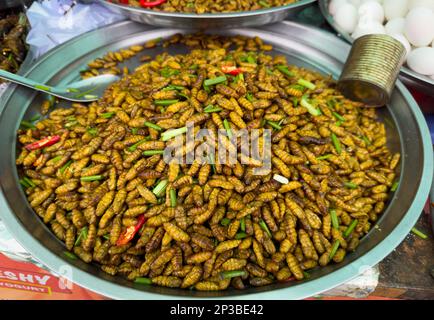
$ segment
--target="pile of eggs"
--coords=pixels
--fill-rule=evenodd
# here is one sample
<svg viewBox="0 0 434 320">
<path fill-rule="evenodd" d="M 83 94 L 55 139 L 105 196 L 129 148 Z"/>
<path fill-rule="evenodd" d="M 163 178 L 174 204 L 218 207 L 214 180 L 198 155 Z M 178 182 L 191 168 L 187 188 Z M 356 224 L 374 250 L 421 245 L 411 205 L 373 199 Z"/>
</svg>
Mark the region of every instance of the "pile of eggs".
<svg viewBox="0 0 434 320">
<path fill-rule="evenodd" d="M 407 51 L 407 64 L 410 69 L 423 75 L 429 76 L 434 80 L 434 0 L 331 0 L 329 6 L 329 11 L 337 25 L 343 30 L 348 33 L 355 39 L 367 34 L 388 34 L 403 44 Z"/>
</svg>

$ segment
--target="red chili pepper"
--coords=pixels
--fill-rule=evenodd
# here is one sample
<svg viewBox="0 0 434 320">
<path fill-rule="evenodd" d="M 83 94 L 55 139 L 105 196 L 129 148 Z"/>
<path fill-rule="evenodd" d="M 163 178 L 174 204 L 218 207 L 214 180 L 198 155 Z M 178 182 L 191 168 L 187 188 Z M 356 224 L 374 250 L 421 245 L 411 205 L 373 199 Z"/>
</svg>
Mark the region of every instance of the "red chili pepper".
<svg viewBox="0 0 434 320">
<path fill-rule="evenodd" d="M 120 0 L 120 3 L 123 4 L 129 4 L 129 0 Z"/>
<path fill-rule="evenodd" d="M 56 136 L 49 136 L 47 137 L 32 143 L 25 146 L 26 149 L 30 151 L 39 149 L 50 146 L 56 143 L 60 140 L 60 136 L 58 135 L 54 135 Z"/>
<path fill-rule="evenodd" d="M 121 234 L 116 243 L 117 246 L 125 245 L 126 244 L 134 238 L 134 237 L 144 224 L 146 220 L 145 216 L 143 215 L 144 214 L 140 215 L 136 224 L 136 225 L 128 227 L 125 231 Z"/>
<path fill-rule="evenodd" d="M 234 67 L 236 66 L 231 66 L 223 65 L 222 68 L 222 72 L 226 74 L 234 75 L 235 76 L 241 73 L 242 73 L 243 70 L 240 68 Z"/>
<path fill-rule="evenodd" d="M 146 1 L 148 0 L 140 0 L 140 5 L 145 8 L 157 6 L 166 2 L 166 0 Z"/>
</svg>

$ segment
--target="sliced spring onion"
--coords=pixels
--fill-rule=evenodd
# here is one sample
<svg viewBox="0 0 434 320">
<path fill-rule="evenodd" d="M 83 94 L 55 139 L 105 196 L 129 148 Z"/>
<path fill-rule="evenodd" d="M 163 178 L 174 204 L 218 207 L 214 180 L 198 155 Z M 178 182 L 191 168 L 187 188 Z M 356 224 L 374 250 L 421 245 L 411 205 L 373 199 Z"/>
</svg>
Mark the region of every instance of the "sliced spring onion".
<svg viewBox="0 0 434 320">
<path fill-rule="evenodd" d="M 340 245 L 340 244 L 339 240 L 336 240 L 333 245 L 329 256 L 329 260 L 333 259 L 333 258 L 335 255 Z"/>
<path fill-rule="evenodd" d="M 295 75 L 295 74 L 288 70 L 288 67 L 283 65 L 279 65 L 275 67 L 282 73 L 289 77 L 294 77 Z"/>
<path fill-rule="evenodd" d="M 95 176 L 91 176 L 81 177 L 80 180 L 84 182 L 89 182 L 102 180 L 104 177 L 101 175 L 93 175 Z"/>
<path fill-rule="evenodd" d="M 21 121 L 20 125 L 23 127 L 32 129 L 36 128 L 36 126 L 30 122 L 28 121 L 22 120 L 24 121 Z"/>
<path fill-rule="evenodd" d="M 171 129 L 162 133 L 162 141 L 167 141 L 179 135 L 181 135 L 187 132 L 187 127 L 180 127 L 182 128 L 172 129 Z"/>
<path fill-rule="evenodd" d="M 371 141 L 365 136 L 363 136 L 361 137 L 363 141 L 364 141 L 367 146 L 371 145 Z"/>
<path fill-rule="evenodd" d="M 220 222 L 220 223 L 222 226 L 226 226 L 230 224 L 231 220 L 228 218 L 223 218 Z"/>
<path fill-rule="evenodd" d="M 358 185 L 354 183 L 350 182 L 344 182 L 344 186 L 347 188 L 352 189 L 357 189 L 358 187 Z"/>
<path fill-rule="evenodd" d="M 318 160 L 324 160 L 329 159 L 332 155 L 333 154 L 329 154 L 315 158 Z"/>
<path fill-rule="evenodd" d="M 164 150 L 147 150 L 142 153 L 144 157 L 145 156 L 150 156 L 164 154 Z"/>
<path fill-rule="evenodd" d="M 72 260 L 76 260 L 77 258 L 77 256 L 73 253 L 68 251 L 64 251 L 64 255 L 68 258 Z"/>
<path fill-rule="evenodd" d="M 243 232 L 245 232 L 245 220 L 243 217 L 240 221 L 240 230 Z"/>
<path fill-rule="evenodd" d="M 271 121 L 267 121 L 268 124 L 273 128 L 277 130 L 281 130 L 282 128 L 278 123 Z"/>
<path fill-rule="evenodd" d="M 222 279 L 230 279 L 230 278 L 246 276 L 247 274 L 247 272 L 243 270 L 233 270 L 231 271 L 224 271 L 219 274 L 219 277 Z"/>
<path fill-rule="evenodd" d="M 288 184 L 289 182 L 289 181 L 286 177 L 276 174 L 274 174 L 273 179 L 278 182 L 282 184 Z"/>
<path fill-rule="evenodd" d="M 332 112 L 332 113 L 336 119 L 337 119 L 342 122 L 345 122 L 345 118 L 336 112 Z"/>
<path fill-rule="evenodd" d="M 137 134 L 139 129 L 137 128 L 132 128 L 131 131 L 132 134 L 135 135 Z"/>
<path fill-rule="evenodd" d="M 51 162 L 52 160 L 55 164 L 56 163 L 62 159 L 62 156 L 60 155 L 58 156 L 57 156 L 51 159 Z"/>
<path fill-rule="evenodd" d="M 227 134 L 228 137 L 231 138 L 232 138 L 233 134 L 232 136 L 232 131 L 229 123 L 227 119 L 224 119 L 223 122 L 223 124 L 226 130 Z"/>
<path fill-rule="evenodd" d="M 95 128 L 89 128 L 88 127 L 87 132 L 93 136 L 96 136 L 98 132 L 99 131 Z"/>
<path fill-rule="evenodd" d="M 144 122 L 144 125 L 155 130 L 160 131 L 163 129 L 159 126 L 150 122 L 146 122 L 148 121 Z"/>
<path fill-rule="evenodd" d="M 180 72 L 177 70 L 166 67 L 162 69 L 160 73 L 161 75 L 162 76 L 167 78 L 172 76 L 174 75 L 178 75 Z"/>
<path fill-rule="evenodd" d="M 391 191 L 394 192 L 398 189 L 399 185 L 399 182 L 394 182 L 391 188 Z"/>
<path fill-rule="evenodd" d="M 60 173 L 63 174 L 65 170 L 69 167 L 72 162 L 72 160 L 69 160 L 65 165 L 60 168 Z"/>
<path fill-rule="evenodd" d="M 141 140 L 129 147 L 128 148 L 127 150 L 131 152 L 134 152 L 140 144 L 141 144 L 147 141 L 147 139 L 143 139 Z"/>
<path fill-rule="evenodd" d="M 337 136 L 333 133 L 331 133 L 331 136 L 332 142 L 338 154 L 341 154 L 342 150 L 341 144 L 340 141 Z"/>
<path fill-rule="evenodd" d="M 74 245 L 76 246 L 80 245 L 81 241 L 86 239 L 88 234 L 88 227 L 86 226 L 81 229 L 77 238 Z"/>
<path fill-rule="evenodd" d="M 34 122 L 39 120 L 41 117 L 41 115 L 38 115 L 38 114 L 34 116 L 30 119 L 30 122 Z"/>
<path fill-rule="evenodd" d="M 170 84 L 172 85 L 169 85 L 161 90 L 163 91 L 178 90 L 182 90 L 186 88 L 184 86 L 174 85 Z"/>
<path fill-rule="evenodd" d="M 20 179 L 19 182 L 24 188 L 29 188 L 30 187 L 27 182 L 26 182 L 22 179 Z"/>
<path fill-rule="evenodd" d="M 259 223 L 260 227 L 267 233 L 270 238 L 272 238 L 272 235 L 267 225 L 264 220 L 261 219 Z"/>
<path fill-rule="evenodd" d="M 346 230 L 345 229 L 344 236 L 345 238 L 349 236 L 353 231 L 354 229 L 357 225 L 358 224 L 358 220 L 356 218 L 355 221 L 354 219 Z"/>
<path fill-rule="evenodd" d="M 235 236 L 235 239 L 238 240 L 243 239 L 247 237 L 247 234 L 244 232 L 239 232 L 241 233 L 237 233 Z"/>
<path fill-rule="evenodd" d="M 246 99 L 251 102 L 255 101 L 254 100 L 253 94 L 249 92 L 246 94 Z"/>
<path fill-rule="evenodd" d="M 161 180 L 152 191 L 157 197 L 161 195 L 165 190 L 168 184 L 168 180 L 166 179 L 162 180 Z"/>
<path fill-rule="evenodd" d="M 105 113 L 102 113 L 101 116 L 103 118 L 107 118 L 105 119 L 111 118 L 114 114 L 115 116 L 115 112 L 109 112 Z"/>
<path fill-rule="evenodd" d="M 134 282 L 138 284 L 146 285 L 150 285 L 152 284 L 152 280 L 149 278 L 143 277 L 139 277 L 135 279 Z"/>
<path fill-rule="evenodd" d="M 309 113 L 314 116 L 318 116 L 321 115 L 321 111 L 320 109 L 315 107 L 310 103 L 308 101 L 306 98 L 307 97 L 302 97 L 301 102 L 300 100 L 300 105 L 308 110 Z"/>
<path fill-rule="evenodd" d="M 414 226 L 411 230 L 412 233 L 425 240 L 429 237 L 428 236 L 416 228 Z"/>
<path fill-rule="evenodd" d="M 331 219 L 333 228 L 337 230 L 339 229 L 339 223 L 336 211 L 333 209 L 331 210 L 330 211 Z"/>
<path fill-rule="evenodd" d="M 177 99 L 171 99 L 169 100 L 154 100 L 154 104 L 158 106 L 168 106 L 176 103 L 180 101 Z"/>
<path fill-rule="evenodd" d="M 249 55 L 248 57 L 247 55 L 247 62 L 252 64 L 256 64 L 256 60 L 253 56 Z"/>
<path fill-rule="evenodd" d="M 204 86 L 210 86 L 225 82 L 226 80 L 227 82 L 227 77 L 225 76 L 217 76 L 219 77 L 208 79 L 207 78 L 204 82 Z"/>
<path fill-rule="evenodd" d="M 174 189 L 170 189 L 170 201 L 171 207 L 175 207 L 177 203 L 177 197 L 176 190 Z"/>
<path fill-rule="evenodd" d="M 316 85 L 311 82 L 304 79 L 300 79 L 297 81 L 297 85 L 298 84 L 311 90 L 315 90 L 316 89 Z"/>
<path fill-rule="evenodd" d="M 36 185 L 30 178 L 26 177 L 24 177 L 23 180 L 31 187 L 35 187 Z"/>
</svg>

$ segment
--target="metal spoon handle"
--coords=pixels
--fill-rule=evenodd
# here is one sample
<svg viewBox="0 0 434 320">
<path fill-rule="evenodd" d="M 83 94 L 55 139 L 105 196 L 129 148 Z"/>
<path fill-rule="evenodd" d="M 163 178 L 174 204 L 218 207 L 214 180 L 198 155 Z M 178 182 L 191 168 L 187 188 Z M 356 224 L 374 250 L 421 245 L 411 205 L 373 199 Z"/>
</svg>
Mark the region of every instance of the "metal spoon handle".
<svg viewBox="0 0 434 320">
<path fill-rule="evenodd" d="M 49 93 L 52 92 L 53 88 L 44 84 L 39 83 L 35 81 L 15 74 L 0 69 L 0 78 L 31 88 L 35 90 L 36 90 Z"/>
</svg>

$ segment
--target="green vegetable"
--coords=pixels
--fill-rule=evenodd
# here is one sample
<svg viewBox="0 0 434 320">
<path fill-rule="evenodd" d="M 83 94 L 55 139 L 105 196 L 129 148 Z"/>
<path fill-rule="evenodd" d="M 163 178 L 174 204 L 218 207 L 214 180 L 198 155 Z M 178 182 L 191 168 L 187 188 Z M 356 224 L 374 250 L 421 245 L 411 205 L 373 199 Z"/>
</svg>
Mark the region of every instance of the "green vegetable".
<svg viewBox="0 0 434 320">
<path fill-rule="evenodd" d="M 394 182 L 391 188 L 391 191 L 394 192 L 398 189 L 399 185 L 399 182 Z"/>
<path fill-rule="evenodd" d="M 235 236 L 235 239 L 238 240 L 243 239 L 247 237 L 247 234 L 243 232 L 239 232 L 241 233 L 237 233 Z"/>
<path fill-rule="evenodd" d="M 267 121 L 268 124 L 272 127 L 277 130 L 281 130 L 282 128 L 278 123 L 271 121 Z"/>
<path fill-rule="evenodd" d="M 96 175 L 92 176 L 82 177 L 79 179 L 84 182 L 89 182 L 102 180 L 104 177 L 101 175 Z"/>
<path fill-rule="evenodd" d="M 255 101 L 254 100 L 253 94 L 249 92 L 246 94 L 246 99 L 251 102 Z"/>
<path fill-rule="evenodd" d="M 299 79 L 297 82 L 298 84 L 311 90 L 315 90 L 316 89 L 316 85 L 311 82 L 304 79 Z"/>
<path fill-rule="evenodd" d="M 356 218 L 355 221 L 354 219 L 346 230 L 345 229 L 344 236 L 345 238 L 349 236 L 353 231 L 354 229 L 357 225 L 358 224 L 358 220 Z"/>
<path fill-rule="evenodd" d="M 24 177 L 23 180 L 31 187 L 35 187 L 36 185 L 32 180 L 27 177 Z"/>
<path fill-rule="evenodd" d="M 73 253 L 68 251 L 64 251 L 64 255 L 68 258 L 72 260 L 76 260 L 77 258 L 77 256 Z"/>
<path fill-rule="evenodd" d="M 224 271 L 220 273 L 219 277 L 222 279 L 230 279 L 230 278 L 246 276 L 247 274 L 247 272 L 243 270 L 234 270 L 232 271 Z"/>
<path fill-rule="evenodd" d="M 171 207 L 175 207 L 177 203 L 177 197 L 176 190 L 174 189 L 170 189 L 170 201 Z"/>
<path fill-rule="evenodd" d="M 300 100 L 300 105 L 308 110 L 309 113 L 314 116 L 318 116 L 322 114 L 320 109 L 315 107 L 310 103 L 308 101 L 306 97 L 302 97 L 301 102 Z"/>
<path fill-rule="evenodd" d="M 332 113 L 339 121 L 344 122 L 345 122 L 345 118 L 339 114 L 335 112 L 332 112 Z"/>
<path fill-rule="evenodd" d="M 148 121 L 144 122 L 144 125 L 155 130 L 160 131 L 163 129 L 159 126 L 150 122 L 146 122 Z"/>
<path fill-rule="evenodd" d="M 340 141 L 334 133 L 331 133 L 331 136 L 332 142 L 338 154 L 341 154 L 342 150 L 342 149 Z"/>
<path fill-rule="evenodd" d="M 30 122 L 24 120 L 22 121 L 21 121 L 20 125 L 23 127 L 33 129 L 37 128 L 36 127 L 36 126 Z"/>
<path fill-rule="evenodd" d="M 134 282 L 138 284 L 146 285 L 150 285 L 152 284 L 152 280 L 149 278 L 143 277 L 139 277 L 135 279 Z"/>
<path fill-rule="evenodd" d="M 128 151 L 133 152 L 136 150 L 139 145 L 147 141 L 147 139 L 143 139 L 139 141 L 131 146 L 127 149 Z"/>
<path fill-rule="evenodd" d="M 328 159 L 332 156 L 334 156 L 332 154 L 329 154 L 315 158 L 318 160 L 324 160 Z"/>
<path fill-rule="evenodd" d="M 227 134 L 228 137 L 231 138 L 232 138 L 233 135 L 232 134 L 231 128 L 228 121 L 226 120 L 228 119 L 224 119 L 223 122 L 223 124 L 226 130 Z"/>
<path fill-rule="evenodd" d="M 27 185 L 29 184 L 22 179 L 20 179 L 19 182 L 24 188 L 29 188 L 30 186 L 31 185 Z"/>
<path fill-rule="evenodd" d="M 160 75 L 161 73 L 161 76 L 168 78 L 174 75 L 178 75 L 180 72 L 177 70 L 172 69 L 167 67 L 166 67 L 162 69 Z"/>
<path fill-rule="evenodd" d="M 96 136 L 98 132 L 99 131 L 95 128 L 89 128 L 88 127 L 87 132 L 93 136 Z"/>
<path fill-rule="evenodd" d="M 150 156 L 164 154 L 164 150 L 147 150 L 142 153 L 144 157 L 145 156 Z"/>
<path fill-rule="evenodd" d="M 102 113 L 101 116 L 103 118 L 107 118 L 105 119 L 111 118 L 114 114 L 115 116 L 115 112 L 109 112 L 105 113 Z"/>
<path fill-rule="evenodd" d="M 294 77 L 295 75 L 295 74 L 288 70 L 288 67 L 283 65 L 279 65 L 275 67 L 282 73 L 288 77 Z"/>
<path fill-rule="evenodd" d="M 256 60 L 253 56 L 249 55 L 247 58 L 247 62 L 252 64 L 256 64 Z"/>
<path fill-rule="evenodd" d="M 270 238 L 272 238 L 272 235 L 267 225 L 264 220 L 261 219 L 259 222 L 260 227 L 267 233 Z"/>
<path fill-rule="evenodd" d="M 132 128 L 131 131 L 132 134 L 135 135 L 137 134 L 139 129 L 137 128 Z"/>
<path fill-rule="evenodd" d="M 345 181 L 344 186 L 350 189 L 357 189 L 358 187 L 358 185 L 351 182 L 346 182 Z"/>
<path fill-rule="evenodd" d="M 419 230 L 414 227 L 411 230 L 412 233 L 425 240 L 429 237 L 428 236 Z"/>
<path fill-rule="evenodd" d="M 80 245 L 81 242 L 87 238 L 88 232 L 88 227 L 86 226 L 81 229 L 79 234 L 74 244 L 74 246 L 76 246 Z"/>
<path fill-rule="evenodd" d="M 180 127 L 182 128 L 172 129 L 171 129 L 162 133 L 162 141 L 167 141 L 179 135 L 181 135 L 187 132 L 187 127 Z"/>
<path fill-rule="evenodd" d="M 240 221 L 240 230 L 243 232 L 245 232 L 245 220 L 243 217 Z"/>
<path fill-rule="evenodd" d="M 340 245 L 340 244 L 339 240 L 336 240 L 333 245 L 329 256 L 329 260 L 331 260 L 333 258 L 337 251 Z"/>
<path fill-rule="evenodd" d="M 69 160 L 65 165 L 60 168 L 60 173 L 63 174 L 65 170 L 69 167 L 72 162 L 72 160 Z"/>
<path fill-rule="evenodd" d="M 178 90 L 182 90 L 186 88 L 184 86 L 174 85 L 170 84 L 172 85 L 169 85 L 162 89 L 162 91 Z"/>
<path fill-rule="evenodd" d="M 180 101 L 177 99 L 173 99 L 171 100 L 154 100 L 154 104 L 160 106 L 168 106 L 178 102 Z"/>
<path fill-rule="evenodd" d="M 218 76 L 218 77 L 210 79 L 206 79 L 204 82 L 204 86 L 210 86 L 225 82 L 226 80 L 227 82 L 227 77 L 225 76 Z"/>
<path fill-rule="evenodd" d="M 364 141 L 367 146 L 371 145 L 371 141 L 365 136 L 363 136 L 361 137 L 363 141 Z"/>
<path fill-rule="evenodd" d="M 30 120 L 30 122 L 34 122 L 39 120 L 41 117 L 40 115 L 37 115 L 33 116 Z"/>
<path fill-rule="evenodd" d="M 159 196 L 164 192 L 168 184 L 168 180 L 166 179 L 162 180 L 154 187 L 154 188 L 152 192 L 158 197 Z"/>
<path fill-rule="evenodd" d="M 330 211 L 331 219 L 333 228 L 337 230 L 339 229 L 339 223 L 336 211 L 333 209 L 331 210 Z"/>
<path fill-rule="evenodd" d="M 220 222 L 220 223 L 222 226 L 226 226 L 230 224 L 231 220 L 228 218 L 223 218 Z"/>
</svg>

